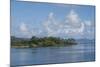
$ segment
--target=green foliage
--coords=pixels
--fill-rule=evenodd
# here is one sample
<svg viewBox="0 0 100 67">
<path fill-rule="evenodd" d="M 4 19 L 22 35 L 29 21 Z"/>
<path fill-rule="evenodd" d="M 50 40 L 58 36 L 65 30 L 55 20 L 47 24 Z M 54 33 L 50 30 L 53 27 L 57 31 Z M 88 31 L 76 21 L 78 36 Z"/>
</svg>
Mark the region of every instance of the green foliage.
<svg viewBox="0 0 100 67">
<path fill-rule="evenodd" d="M 43 47 L 56 46 L 62 46 L 73 45 L 77 44 L 75 39 L 72 38 L 64 39 L 59 38 L 55 37 L 45 37 L 41 38 L 33 36 L 31 39 L 27 40 L 20 40 L 16 41 L 15 39 L 13 40 L 11 40 L 11 46 L 14 47 L 12 46 L 22 47 L 26 47 L 26 46 L 30 48 L 35 47 Z"/>
</svg>

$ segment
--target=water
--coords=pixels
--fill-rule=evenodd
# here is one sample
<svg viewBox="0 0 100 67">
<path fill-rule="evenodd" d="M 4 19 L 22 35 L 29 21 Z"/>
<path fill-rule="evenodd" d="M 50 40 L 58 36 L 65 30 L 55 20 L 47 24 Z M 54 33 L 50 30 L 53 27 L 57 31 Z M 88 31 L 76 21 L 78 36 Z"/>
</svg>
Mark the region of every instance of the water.
<svg viewBox="0 0 100 67">
<path fill-rule="evenodd" d="M 11 48 L 11 66 L 15 66 L 26 65 L 31 65 L 44 64 L 59 63 L 65 63 L 78 62 L 93 61 L 95 60 L 95 48 L 94 44 L 80 44 L 71 46 L 63 47 L 50 47 L 34 48 Z"/>
</svg>

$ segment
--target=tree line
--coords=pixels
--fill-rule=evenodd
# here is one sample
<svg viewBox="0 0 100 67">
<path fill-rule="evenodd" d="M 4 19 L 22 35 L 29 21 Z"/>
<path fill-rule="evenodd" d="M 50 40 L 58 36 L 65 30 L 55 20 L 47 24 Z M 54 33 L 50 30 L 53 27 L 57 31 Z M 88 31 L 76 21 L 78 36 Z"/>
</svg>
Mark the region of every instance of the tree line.
<svg viewBox="0 0 100 67">
<path fill-rule="evenodd" d="M 44 47 L 57 46 L 65 46 L 76 45 L 77 43 L 75 39 L 71 38 L 65 39 L 57 37 L 43 37 L 41 38 L 34 36 L 32 38 L 28 39 L 21 39 L 23 38 L 19 39 L 21 38 L 17 39 L 19 38 L 16 39 L 16 37 L 11 37 L 11 47 L 30 47 L 28 48 L 37 47 Z"/>
</svg>

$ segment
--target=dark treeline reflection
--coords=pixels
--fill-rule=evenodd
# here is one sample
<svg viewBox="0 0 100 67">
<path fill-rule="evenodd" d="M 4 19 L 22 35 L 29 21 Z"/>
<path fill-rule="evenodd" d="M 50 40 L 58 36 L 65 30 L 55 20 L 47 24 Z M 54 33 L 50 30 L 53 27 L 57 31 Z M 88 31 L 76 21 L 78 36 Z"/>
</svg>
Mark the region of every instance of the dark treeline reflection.
<svg viewBox="0 0 100 67">
<path fill-rule="evenodd" d="M 31 38 L 19 38 L 12 36 L 11 37 L 11 47 L 15 47 L 18 48 L 16 47 L 21 48 L 19 47 L 26 48 L 39 47 L 44 47 L 57 46 L 65 46 L 76 45 L 77 43 L 75 39 L 71 38 L 65 39 L 57 37 L 40 37 L 42 38 L 34 36 Z"/>
</svg>

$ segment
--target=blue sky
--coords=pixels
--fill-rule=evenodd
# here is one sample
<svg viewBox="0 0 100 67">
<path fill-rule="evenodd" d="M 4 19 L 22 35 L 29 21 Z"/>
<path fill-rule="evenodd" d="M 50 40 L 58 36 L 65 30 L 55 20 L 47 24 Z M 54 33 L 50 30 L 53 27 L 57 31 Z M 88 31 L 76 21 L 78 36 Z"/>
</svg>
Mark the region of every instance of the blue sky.
<svg viewBox="0 0 100 67">
<path fill-rule="evenodd" d="M 12 0 L 11 3 L 11 35 L 18 37 L 22 37 L 29 38 L 33 36 L 43 37 L 46 36 L 50 36 L 66 38 L 90 38 L 88 39 L 94 38 L 95 30 L 95 7 L 93 6 L 88 6 L 76 5 L 62 4 L 46 3 L 30 2 L 21 2 Z"/>
</svg>

